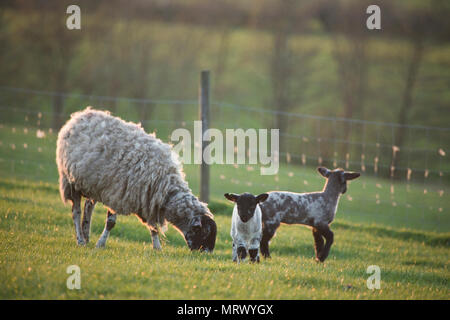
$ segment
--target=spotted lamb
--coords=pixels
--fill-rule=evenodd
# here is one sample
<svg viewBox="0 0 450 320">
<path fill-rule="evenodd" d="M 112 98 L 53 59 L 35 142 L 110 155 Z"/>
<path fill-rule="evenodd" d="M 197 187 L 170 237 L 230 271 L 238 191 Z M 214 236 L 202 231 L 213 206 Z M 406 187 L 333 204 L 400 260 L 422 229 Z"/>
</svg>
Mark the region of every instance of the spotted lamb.
<svg viewBox="0 0 450 320">
<path fill-rule="evenodd" d="M 337 209 L 340 195 L 346 192 L 347 188 L 347 181 L 355 179 L 359 177 L 361 173 L 353 172 L 347 172 L 342 169 L 330 170 L 324 167 L 319 167 L 318 172 L 327 179 L 324 189 L 320 192 L 303 193 L 283 192 L 268 192 L 269 196 L 267 200 L 260 205 L 262 213 L 263 225 L 263 232 L 260 246 L 262 255 L 267 258 L 270 257 L 269 246 L 269 241 L 274 235 L 280 223 L 291 224 L 302 224 L 312 227 L 312 231 L 315 243 L 315 250 L 316 260 L 322 262 L 327 258 L 331 246 L 334 240 L 334 235 L 329 226 L 334 219 Z"/>
</svg>

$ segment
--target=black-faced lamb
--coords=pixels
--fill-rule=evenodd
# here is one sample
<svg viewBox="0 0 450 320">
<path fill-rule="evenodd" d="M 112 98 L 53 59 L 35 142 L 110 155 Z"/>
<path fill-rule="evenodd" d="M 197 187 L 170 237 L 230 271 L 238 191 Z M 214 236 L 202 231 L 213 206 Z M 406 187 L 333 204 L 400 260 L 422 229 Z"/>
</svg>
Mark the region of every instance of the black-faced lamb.
<svg viewBox="0 0 450 320">
<path fill-rule="evenodd" d="M 327 258 L 331 246 L 334 240 L 334 235 L 329 226 L 332 221 L 334 220 L 340 195 L 345 193 L 347 189 L 347 181 L 360 177 L 360 173 L 354 172 L 348 172 L 341 169 L 330 170 L 324 167 L 319 167 L 318 172 L 327 180 L 322 192 L 301 193 L 285 192 L 268 192 L 269 196 L 267 200 L 260 205 L 262 213 L 263 225 L 263 231 L 261 243 L 261 252 L 264 257 L 270 257 L 269 246 L 269 241 L 274 235 L 280 223 L 291 224 L 302 224 L 312 227 L 312 231 L 315 243 L 315 252 L 316 260 L 322 262 Z"/>
<path fill-rule="evenodd" d="M 164 143 L 153 134 L 147 134 L 141 126 L 112 116 L 107 112 L 94 110 L 89 107 L 82 111 L 74 113 L 58 134 L 56 156 L 59 177 L 61 198 L 65 202 L 70 201 L 72 205 L 72 213 L 78 245 L 83 245 L 89 241 L 90 225 L 92 212 L 96 203 L 101 201 L 108 209 L 105 227 L 96 247 L 104 247 L 109 234 L 116 222 L 117 214 L 124 215 L 135 214 L 151 231 L 154 249 L 161 249 L 158 232 L 168 221 L 183 235 L 190 250 L 213 251 L 215 244 L 217 228 L 212 215 L 205 204 L 199 201 L 192 193 L 184 179 L 184 174 L 177 157 L 170 145 Z M 81 222 L 81 196 L 86 198 L 83 217 Z"/>
<path fill-rule="evenodd" d="M 262 219 L 259 204 L 266 200 L 269 194 L 261 194 L 255 197 L 255 196 L 249 193 L 244 193 L 239 195 L 226 193 L 224 196 L 229 200 L 234 202 L 235 204 L 233 209 L 231 230 L 230 234 L 233 240 L 233 249 L 232 258 L 234 262 L 238 262 L 246 258 L 248 252 L 251 262 L 260 262 L 259 250 L 262 233 Z"/>
</svg>

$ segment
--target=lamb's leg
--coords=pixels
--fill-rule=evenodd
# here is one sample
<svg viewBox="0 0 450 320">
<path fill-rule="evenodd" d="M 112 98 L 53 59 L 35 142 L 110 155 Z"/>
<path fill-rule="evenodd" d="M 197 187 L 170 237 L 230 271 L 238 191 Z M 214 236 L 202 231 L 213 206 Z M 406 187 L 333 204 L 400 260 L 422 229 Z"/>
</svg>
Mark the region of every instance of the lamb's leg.
<svg viewBox="0 0 450 320">
<path fill-rule="evenodd" d="M 233 262 L 237 262 L 237 257 L 238 259 L 237 252 L 237 247 L 234 241 L 233 240 L 232 251 L 232 260 Z"/>
<path fill-rule="evenodd" d="M 264 257 L 265 258 L 270 258 L 269 243 L 269 242 L 274 235 L 276 231 L 279 226 L 279 224 L 271 224 L 265 223 L 263 226 L 261 242 L 260 243 L 260 249 L 261 253 Z"/>
<path fill-rule="evenodd" d="M 151 230 L 152 241 L 153 245 L 153 249 L 158 250 L 162 250 L 160 242 L 158 235 L 158 231 Z"/>
<path fill-rule="evenodd" d="M 105 247 L 109 234 L 111 230 L 115 225 L 116 223 L 117 215 L 112 213 L 108 210 L 107 215 L 106 223 L 103 232 L 96 245 L 97 248 L 104 247 Z"/>
<path fill-rule="evenodd" d="M 238 262 L 239 262 L 245 259 L 247 255 L 247 251 L 245 247 L 241 245 L 240 244 L 237 248 L 237 252 Z"/>
<path fill-rule="evenodd" d="M 76 236 L 78 245 L 84 245 L 85 243 L 82 235 L 81 226 L 81 194 L 75 191 L 73 191 L 71 196 L 72 204 L 72 216 L 75 228 Z"/>
<path fill-rule="evenodd" d="M 96 202 L 96 201 L 87 198 L 85 201 L 84 210 L 82 221 L 82 226 L 81 224 L 83 238 L 87 245 L 88 241 L 89 243 L 90 234 L 90 230 L 92 213 L 94 209 Z"/>
<path fill-rule="evenodd" d="M 317 228 L 321 234 L 325 237 L 326 241 L 322 251 L 320 253 L 318 257 L 319 261 L 322 262 L 326 259 L 329 253 L 329 251 L 334 240 L 334 235 L 332 231 L 330 229 L 328 225 L 324 224 L 324 225 L 317 226 Z"/>
<path fill-rule="evenodd" d="M 259 251 L 260 243 L 260 239 L 258 238 L 256 239 L 252 239 L 250 242 L 249 251 L 248 249 L 251 262 L 260 262 Z"/>
<path fill-rule="evenodd" d="M 239 263 L 240 261 L 245 259 L 247 254 L 247 251 L 243 242 L 239 241 L 233 241 L 233 261 Z"/>
<path fill-rule="evenodd" d="M 323 249 L 324 245 L 324 241 L 321 234 L 318 229 L 317 229 L 313 227 L 312 230 L 313 235 L 315 243 L 314 246 L 315 250 L 315 254 L 316 260 L 319 260 L 319 257 Z"/>
</svg>

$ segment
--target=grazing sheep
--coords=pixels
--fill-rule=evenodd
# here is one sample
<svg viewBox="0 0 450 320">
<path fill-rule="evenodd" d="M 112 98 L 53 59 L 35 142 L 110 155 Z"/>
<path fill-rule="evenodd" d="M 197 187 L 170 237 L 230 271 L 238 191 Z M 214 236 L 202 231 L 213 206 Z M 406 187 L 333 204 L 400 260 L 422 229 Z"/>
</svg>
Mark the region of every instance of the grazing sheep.
<svg viewBox="0 0 450 320">
<path fill-rule="evenodd" d="M 336 169 L 331 171 L 323 167 L 317 168 L 321 175 L 328 179 L 322 192 L 301 193 L 285 192 L 269 192 L 269 196 L 267 200 L 260 205 L 262 213 L 263 225 L 263 231 L 261 243 L 261 252 L 265 258 L 270 257 L 269 247 L 269 243 L 280 223 L 291 224 L 300 224 L 311 226 L 313 235 L 315 242 L 315 248 L 316 260 L 322 262 L 327 258 L 331 246 L 333 242 L 334 235 L 329 227 L 330 223 L 334 220 L 340 195 L 345 193 L 347 189 L 347 181 L 360 177 L 360 173 L 352 172 L 347 172 L 342 169 Z M 327 242 L 324 244 L 323 236 Z"/>
<path fill-rule="evenodd" d="M 198 200 L 192 193 L 184 179 L 184 174 L 177 157 L 172 151 L 171 146 L 156 138 L 154 134 L 147 134 L 140 126 L 112 116 L 107 112 L 94 110 L 89 107 L 82 111 L 72 114 L 71 118 L 61 129 L 58 135 L 56 157 L 59 175 L 61 199 L 65 202 L 70 201 L 72 205 L 72 213 L 78 245 L 83 245 L 89 241 L 91 216 L 96 202 L 102 202 L 108 209 L 105 228 L 98 242 L 97 247 L 105 246 L 109 233 L 116 223 L 117 214 L 125 215 L 136 214 L 151 232 L 154 249 L 161 249 L 158 234 L 159 226 L 165 227 L 168 220 L 182 234 L 191 250 L 213 251 L 216 238 L 216 225 L 211 214 L 206 205 Z M 86 198 L 82 223 L 80 227 L 81 210 L 80 205 L 82 195 Z"/>
<path fill-rule="evenodd" d="M 240 195 L 226 193 L 224 196 L 229 200 L 235 202 L 232 217 L 231 236 L 233 240 L 233 255 L 232 257 L 234 262 L 245 259 L 248 251 L 250 258 L 252 262 L 260 262 L 259 253 L 259 249 L 262 232 L 262 227 L 261 212 L 259 204 L 267 199 L 268 194 L 261 194 L 255 197 L 255 196 L 249 193 L 244 193 Z"/>
</svg>

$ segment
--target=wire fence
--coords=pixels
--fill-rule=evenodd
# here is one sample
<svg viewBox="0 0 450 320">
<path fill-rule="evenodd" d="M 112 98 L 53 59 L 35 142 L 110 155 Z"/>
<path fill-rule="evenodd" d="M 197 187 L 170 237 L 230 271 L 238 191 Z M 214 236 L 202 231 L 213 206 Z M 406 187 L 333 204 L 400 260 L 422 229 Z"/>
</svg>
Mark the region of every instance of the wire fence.
<svg viewBox="0 0 450 320">
<path fill-rule="evenodd" d="M 243 106 L 222 102 L 211 102 L 211 127 L 221 130 L 236 128 L 280 128 L 280 169 L 277 175 L 260 177 L 258 165 L 242 165 L 212 166 L 211 194 L 223 194 L 223 187 L 235 189 L 225 191 L 268 190 L 310 191 L 318 186 L 316 166 L 338 167 L 361 172 L 366 176 L 373 176 L 372 180 L 363 179 L 362 188 L 367 190 L 366 196 L 354 199 L 347 194 L 347 200 L 361 202 L 360 208 L 364 208 L 364 203 L 374 203 L 388 207 L 398 212 L 401 208 L 406 220 L 408 210 L 414 208 L 422 210 L 424 221 L 430 212 L 438 223 L 448 207 L 447 193 L 450 182 L 450 163 L 446 153 L 449 149 L 450 128 L 443 128 L 321 116 L 295 113 Z M 182 127 L 193 133 L 193 122 L 198 119 L 198 100 L 148 99 L 103 96 L 74 93 L 63 93 L 6 87 L 0 87 L 0 171 L 2 176 L 39 181 L 58 181 L 55 161 L 56 131 L 69 118 L 71 113 L 89 105 L 101 109 L 107 109 L 129 121 L 140 122 L 147 132 L 154 132 L 164 141 L 170 141 L 171 132 L 175 129 Z M 188 179 L 196 192 L 199 187 L 198 166 L 185 164 Z M 417 199 L 418 189 L 422 198 Z"/>
</svg>

